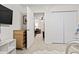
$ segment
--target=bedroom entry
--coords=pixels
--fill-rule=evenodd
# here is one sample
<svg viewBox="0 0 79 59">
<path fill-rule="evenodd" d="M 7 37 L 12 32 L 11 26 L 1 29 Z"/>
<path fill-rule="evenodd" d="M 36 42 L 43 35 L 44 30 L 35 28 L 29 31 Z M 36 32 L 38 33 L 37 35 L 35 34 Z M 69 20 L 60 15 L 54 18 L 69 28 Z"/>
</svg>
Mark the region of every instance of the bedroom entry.
<svg viewBox="0 0 79 59">
<path fill-rule="evenodd" d="M 45 29 L 44 22 L 44 13 L 34 13 L 34 17 L 35 23 L 34 22 L 35 26 L 35 32 L 34 30 L 35 38 L 39 33 L 43 39 L 44 42 L 45 35 L 45 31 L 44 27 Z M 40 39 L 41 39 L 41 38 L 40 37 Z"/>
</svg>

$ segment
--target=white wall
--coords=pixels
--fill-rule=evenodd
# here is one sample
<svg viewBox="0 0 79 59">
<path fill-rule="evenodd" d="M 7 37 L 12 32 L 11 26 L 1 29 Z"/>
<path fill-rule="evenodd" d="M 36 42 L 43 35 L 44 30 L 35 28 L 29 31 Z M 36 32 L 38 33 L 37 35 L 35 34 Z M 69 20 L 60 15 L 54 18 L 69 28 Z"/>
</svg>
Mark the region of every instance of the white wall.
<svg viewBox="0 0 79 59">
<path fill-rule="evenodd" d="M 30 6 L 34 13 L 35 12 L 40 12 L 53 11 L 66 10 L 79 10 L 79 4 L 51 4 L 47 5 L 30 5 Z"/>
<path fill-rule="evenodd" d="M 48 5 L 30 5 L 30 7 L 33 11 L 35 13 L 45 13 L 45 14 L 49 13 L 53 11 L 65 11 L 78 10 L 79 12 L 79 4 L 50 4 Z M 78 20 L 77 20 L 78 22 L 79 24 L 79 20 Z M 77 14 L 79 15 L 79 13 Z M 79 18 L 78 16 L 78 19 L 79 19 Z"/>
<path fill-rule="evenodd" d="M 22 13 L 25 11 L 27 11 L 20 6 L 21 5 L 11 4 L 4 4 L 5 7 L 6 5 L 6 7 L 11 9 L 12 11 L 13 9 L 13 21 L 12 25 L 8 25 L 4 24 L 6 25 L 1 25 L 1 40 L 4 40 L 13 39 L 13 30 L 17 30 L 21 29 L 21 23 L 22 19 L 21 16 L 22 18 Z"/>
<path fill-rule="evenodd" d="M 27 29 L 29 29 L 31 30 L 27 32 L 27 47 L 30 47 L 32 45 L 34 38 L 34 23 L 33 14 L 32 10 L 28 7 L 22 7 L 21 5 L 11 4 L 6 4 L 3 6 L 5 6 L 13 10 L 13 24 L 11 25 L 1 25 L 1 40 L 6 40 L 13 39 L 13 30 L 20 30 L 23 24 L 22 21 L 23 23 L 22 19 L 22 15 L 26 15 L 27 13 Z"/>
<path fill-rule="evenodd" d="M 40 13 L 43 12 L 45 13 L 45 38 L 48 39 L 50 39 L 46 37 L 50 37 L 52 39 L 50 36 L 52 34 L 47 35 L 46 33 L 49 33 L 51 31 L 46 29 L 50 27 L 46 25 L 49 24 L 52 26 L 52 24 L 49 20 L 50 16 L 48 18 L 47 16 L 53 11 L 68 11 L 77 10 L 78 11 L 78 17 L 79 16 L 79 8 L 79 4 L 75 4 L 71 5 L 73 4 L 69 4 L 65 5 L 67 4 L 61 5 L 63 4 L 57 5 L 58 4 L 54 5 L 56 4 L 52 5 L 54 4 L 50 5 L 32 5 L 31 8 L 33 11 L 33 12 L 37 12 L 35 13 L 40 12 Z M 77 21 L 77 25 L 79 22 L 79 17 L 78 18 Z M 51 19 L 51 21 L 52 21 L 52 20 Z"/>
<path fill-rule="evenodd" d="M 32 9 L 31 11 L 30 7 L 27 6 L 27 48 L 28 48 L 32 45 L 34 38 L 34 19 Z"/>
</svg>

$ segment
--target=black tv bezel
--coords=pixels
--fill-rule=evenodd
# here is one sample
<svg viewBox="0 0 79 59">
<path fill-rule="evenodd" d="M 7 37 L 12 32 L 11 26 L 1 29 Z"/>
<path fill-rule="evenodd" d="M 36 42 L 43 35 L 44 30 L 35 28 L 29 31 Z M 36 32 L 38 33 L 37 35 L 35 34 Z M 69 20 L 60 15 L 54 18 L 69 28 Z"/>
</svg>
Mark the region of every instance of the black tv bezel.
<svg viewBox="0 0 79 59">
<path fill-rule="evenodd" d="M 0 23 L 1 24 L 3 24 L 12 25 L 13 19 L 13 10 L 10 9 L 0 4 L 3 8 L 6 8 L 4 10 L 0 10 L 0 11 L 4 11 L 8 12 L 6 11 L 10 12 L 11 16 L 11 23 L 2 23 L 4 22 Z"/>
</svg>

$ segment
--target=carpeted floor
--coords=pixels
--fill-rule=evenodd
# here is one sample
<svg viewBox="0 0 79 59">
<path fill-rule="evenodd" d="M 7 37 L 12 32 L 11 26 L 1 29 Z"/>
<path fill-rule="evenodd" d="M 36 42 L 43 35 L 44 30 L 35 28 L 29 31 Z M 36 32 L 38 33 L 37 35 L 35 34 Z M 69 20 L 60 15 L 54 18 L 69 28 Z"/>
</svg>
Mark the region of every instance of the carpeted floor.
<svg viewBox="0 0 79 59">
<path fill-rule="evenodd" d="M 59 54 L 65 53 L 66 45 L 64 44 L 45 44 L 43 40 L 43 35 L 42 34 L 38 34 L 35 38 L 35 39 L 31 47 L 27 49 L 20 50 L 16 50 L 17 54 L 25 54 L 38 53 L 38 52 L 41 53 L 41 52 L 44 53 L 42 52 L 46 53 L 47 50 L 47 53 L 51 53 L 50 52 L 55 54 L 55 51 L 57 53 L 61 53 Z M 59 52 L 57 52 L 57 51 L 58 51 Z"/>
</svg>

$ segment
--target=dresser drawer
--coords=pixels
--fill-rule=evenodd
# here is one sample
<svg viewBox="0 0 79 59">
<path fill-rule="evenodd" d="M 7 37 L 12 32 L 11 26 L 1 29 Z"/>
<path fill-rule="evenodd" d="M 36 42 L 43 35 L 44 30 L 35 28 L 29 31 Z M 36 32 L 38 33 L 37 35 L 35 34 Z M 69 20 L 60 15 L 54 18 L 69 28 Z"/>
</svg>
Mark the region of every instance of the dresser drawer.
<svg viewBox="0 0 79 59">
<path fill-rule="evenodd" d="M 21 40 L 25 39 L 25 37 L 20 35 L 17 35 L 13 37 L 16 39 L 21 39 Z"/>
<path fill-rule="evenodd" d="M 16 47 L 19 48 L 24 48 L 25 46 L 25 33 L 27 32 L 20 30 L 15 30 L 13 35 L 14 35 L 15 40 L 16 38 Z"/>
</svg>

